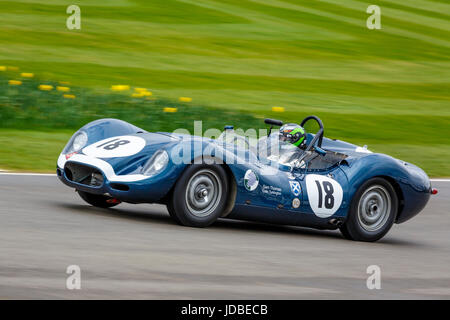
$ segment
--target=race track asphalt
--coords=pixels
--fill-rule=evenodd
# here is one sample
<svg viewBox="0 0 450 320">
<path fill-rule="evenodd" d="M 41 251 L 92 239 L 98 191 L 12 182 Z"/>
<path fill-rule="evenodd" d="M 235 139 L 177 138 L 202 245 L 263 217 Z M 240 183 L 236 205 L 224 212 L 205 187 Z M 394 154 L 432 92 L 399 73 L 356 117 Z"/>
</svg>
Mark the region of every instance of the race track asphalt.
<svg viewBox="0 0 450 320">
<path fill-rule="evenodd" d="M 111 299 L 303 299 L 380 299 L 405 298 L 450 299 L 450 182 L 433 182 L 439 191 L 420 215 L 403 224 L 394 226 L 386 237 L 377 243 L 361 243 L 344 240 L 338 231 L 321 231 L 296 227 L 276 226 L 223 219 L 209 228 L 199 229 L 178 226 L 171 221 L 164 206 L 122 204 L 112 209 L 98 209 L 85 204 L 74 191 L 61 184 L 55 176 L 0 175 L 0 299 L 102 298 Z M 66 267 L 77 264 L 81 270 L 81 290 L 66 290 Z M 369 290 L 366 285 L 367 275 L 366 270 L 369 265 L 378 265 L 381 269 L 381 290 Z"/>
</svg>

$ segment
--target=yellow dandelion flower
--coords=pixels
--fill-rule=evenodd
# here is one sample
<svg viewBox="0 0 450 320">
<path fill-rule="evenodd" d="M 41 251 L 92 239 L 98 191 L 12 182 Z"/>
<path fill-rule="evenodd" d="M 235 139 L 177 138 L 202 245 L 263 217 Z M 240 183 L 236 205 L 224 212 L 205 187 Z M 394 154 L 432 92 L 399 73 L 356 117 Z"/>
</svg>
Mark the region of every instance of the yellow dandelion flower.
<svg viewBox="0 0 450 320">
<path fill-rule="evenodd" d="M 61 92 L 69 92 L 70 90 L 70 88 L 69 87 L 61 86 L 57 86 L 57 90 Z"/>
<path fill-rule="evenodd" d="M 34 75 L 33 73 L 21 73 L 21 77 L 27 78 L 31 78 L 35 76 Z"/>
<path fill-rule="evenodd" d="M 144 96 L 142 93 L 136 92 L 138 93 L 132 93 L 131 96 L 135 98 L 145 97 Z"/>
<path fill-rule="evenodd" d="M 163 112 L 169 113 L 173 113 L 177 112 L 177 108 L 167 107 L 166 106 L 163 110 Z"/>
<path fill-rule="evenodd" d="M 39 90 L 45 91 L 49 91 L 53 90 L 53 86 L 51 85 L 39 85 Z"/>
<path fill-rule="evenodd" d="M 130 86 L 128 85 L 112 85 L 111 88 L 112 91 L 125 91 L 130 89 Z"/>
<path fill-rule="evenodd" d="M 8 66 L 7 69 L 11 71 L 18 71 L 19 69 L 19 67 L 13 66 Z"/>
<path fill-rule="evenodd" d="M 181 102 L 191 102 L 192 100 L 192 98 L 188 97 L 180 97 L 179 100 Z"/>
<path fill-rule="evenodd" d="M 75 95 L 71 94 L 63 94 L 63 97 L 69 99 L 74 99 L 77 97 Z"/>
<path fill-rule="evenodd" d="M 21 85 L 22 83 L 22 81 L 16 80 L 10 80 L 8 81 L 9 85 Z"/>
<path fill-rule="evenodd" d="M 275 112 L 284 112 L 285 110 L 285 108 L 283 107 L 274 106 L 273 108 L 272 106 L 272 111 Z"/>
<path fill-rule="evenodd" d="M 0 66 L 0 71 L 6 71 L 7 69 L 7 67 L 5 66 Z"/>
<path fill-rule="evenodd" d="M 149 91 L 145 88 L 134 88 L 135 92 L 139 94 L 141 94 L 142 97 L 147 97 L 152 95 L 152 92 Z"/>
</svg>

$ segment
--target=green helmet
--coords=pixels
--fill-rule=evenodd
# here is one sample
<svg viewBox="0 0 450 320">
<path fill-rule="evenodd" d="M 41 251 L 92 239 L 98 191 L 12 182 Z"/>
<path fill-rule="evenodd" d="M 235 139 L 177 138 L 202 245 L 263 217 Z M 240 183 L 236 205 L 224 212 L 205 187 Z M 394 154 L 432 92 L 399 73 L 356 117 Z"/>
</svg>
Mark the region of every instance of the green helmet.
<svg viewBox="0 0 450 320">
<path fill-rule="evenodd" d="M 286 141 L 298 147 L 300 147 L 305 144 L 306 140 L 306 132 L 303 127 L 299 125 L 290 123 L 282 126 L 279 131 L 280 131 L 280 140 L 282 141 Z"/>
</svg>

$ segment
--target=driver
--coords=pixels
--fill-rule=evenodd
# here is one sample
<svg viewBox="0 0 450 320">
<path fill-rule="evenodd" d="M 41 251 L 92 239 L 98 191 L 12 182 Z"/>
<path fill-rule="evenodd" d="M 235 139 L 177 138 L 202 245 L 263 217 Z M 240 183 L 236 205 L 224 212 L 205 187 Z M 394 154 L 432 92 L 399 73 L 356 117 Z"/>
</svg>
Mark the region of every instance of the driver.
<svg viewBox="0 0 450 320">
<path fill-rule="evenodd" d="M 279 138 L 280 136 L 280 141 L 286 141 L 300 148 L 304 149 L 306 145 L 306 132 L 304 128 L 297 124 L 289 123 L 282 126 L 279 131 L 280 133 Z"/>
</svg>

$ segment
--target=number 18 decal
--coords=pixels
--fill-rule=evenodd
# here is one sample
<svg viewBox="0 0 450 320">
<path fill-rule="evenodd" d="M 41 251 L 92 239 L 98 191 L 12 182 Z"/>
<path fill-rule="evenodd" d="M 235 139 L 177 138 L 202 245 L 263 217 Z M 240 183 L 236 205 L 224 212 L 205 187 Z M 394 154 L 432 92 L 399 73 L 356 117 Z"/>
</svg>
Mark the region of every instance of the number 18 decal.
<svg viewBox="0 0 450 320">
<path fill-rule="evenodd" d="M 343 191 L 341 185 L 335 180 L 325 176 L 312 174 L 306 176 L 306 182 L 308 198 L 309 198 L 309 203 L 315 215 L 322 218 L 326 218 L 332 216 L 339 208 L 342 202 L 343 196 Z"/>
<path fill-rule="evenodd" d="M 144 139 L 140 137 L 132 136 L 119 136 L 105 139 L 97 142 L 83 149 L 83 153 L 89 156 L 100 158 L 108 158 L 130 156 L 135 154 L 141 151 L 144 147 L 146 143 Z"/>
</svg>

